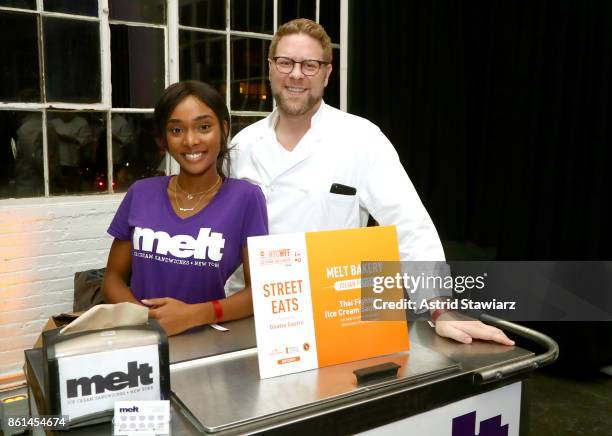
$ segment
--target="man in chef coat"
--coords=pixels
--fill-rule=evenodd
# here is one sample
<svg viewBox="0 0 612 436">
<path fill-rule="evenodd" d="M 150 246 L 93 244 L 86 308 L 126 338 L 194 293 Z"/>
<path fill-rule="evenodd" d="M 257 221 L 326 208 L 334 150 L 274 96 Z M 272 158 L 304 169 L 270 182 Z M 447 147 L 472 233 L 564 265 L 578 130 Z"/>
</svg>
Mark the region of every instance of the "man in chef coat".
<svg viewBox="0 0 612 436">
<path fill-rule="evenodd" d="M 281 26 L 273 37 L 269 50 L 269 79 L 277 107 L 269 116 L 243 129 L 233 138 L 230 168 L 230 176 L 248 180 L 260 186 L 266 196 L 270 234 L 313 231 L 365 226 L 370 214 L 380 225 L 396 225 L 401 260 L 444 261 L 444 253 L 436 229 L 406 173 L 393 146 L 377 126 L 367 120 L 341 111 L 325 104 L 322 98 L 332 70 L 332 50 L 330 38 L 319 24 L 306 19 L 295 19 Z M 509 345 L 513 344 L 500 330 L 477 321 L 458 321 L 458 314 L 440 312 L 435 326 L 438 334 L 469 344 L 473 338 L 492 340 Z"/>
</svg>

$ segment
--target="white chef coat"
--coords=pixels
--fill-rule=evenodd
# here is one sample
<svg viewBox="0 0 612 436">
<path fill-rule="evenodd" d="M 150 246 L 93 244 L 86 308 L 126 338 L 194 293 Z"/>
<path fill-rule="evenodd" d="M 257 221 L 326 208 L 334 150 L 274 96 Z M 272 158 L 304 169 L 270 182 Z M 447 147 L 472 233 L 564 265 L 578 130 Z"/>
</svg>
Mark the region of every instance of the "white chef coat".
<svg viewBox="0 0 612 436">
<path fill-rule="evenodd" d="M 360 227 L 366 225 L 369 212 L 380 225 L 395 225 L 397 229 L 400 256 L 401 260 L 444 260 L 444 253 L 436 229 L 406 173 L 393 146 L 377 126 L 363 118 L 340 111 L 322 102 L 311 122 L 311 127 L 290 154 L 280 151 L 274 128 L 278 118 L 278 111 L 240 131 L 232 141 L 231 152 L 230 176 L 248 180 L 260 186 L 266 196 L 270 234 Z M 330 193 L 330 187 L 334 182 L 356 188 L 356 195 L 345 195 Z"/>
</svg>

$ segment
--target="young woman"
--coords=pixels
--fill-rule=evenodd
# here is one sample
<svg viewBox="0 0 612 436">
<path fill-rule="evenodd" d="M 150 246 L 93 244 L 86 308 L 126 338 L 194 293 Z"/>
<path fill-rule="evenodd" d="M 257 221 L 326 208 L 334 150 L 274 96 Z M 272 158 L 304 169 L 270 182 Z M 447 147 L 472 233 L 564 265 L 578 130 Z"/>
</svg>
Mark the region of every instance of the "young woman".
<svg viewBox="0 0 612 436">
<path fill-rule="evenodd" d="M 164 147 L 181 167 L 178 175 L 144 179 L 132 184 L 107 231 L 115 238 L 110 251 L 102 289 L 107 301 L 112 303 L 128 301 L 148 306 L 150 317 L 157 319 L 168 335 L 177 334 L 196 326 L 246 317 L 252 314 L 252 300 L 248 276 L 247 237 L 267 234 L 267 217 L 265 200 L 260 188 L 245 181 L 227 178 L 222 171 L 223 161 L 228 152 L 229 114 L 223 98 L 209 85 L 195 81 L 184 81 L 172 85 L 166 89 L 155 107 L 154 119 L 158 144 Z M 224 283 L 242 262 L 244 266 L 247 287 L 225 299 Z"/>
</svg>

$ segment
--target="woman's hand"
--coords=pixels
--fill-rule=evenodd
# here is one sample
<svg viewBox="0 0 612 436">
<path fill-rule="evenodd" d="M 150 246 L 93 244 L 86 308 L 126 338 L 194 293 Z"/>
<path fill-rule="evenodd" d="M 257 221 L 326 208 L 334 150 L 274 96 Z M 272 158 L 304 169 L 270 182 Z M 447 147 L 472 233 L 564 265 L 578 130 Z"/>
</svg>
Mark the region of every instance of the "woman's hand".
<svg viewBox="0 0 612 436">
<path fill-rule="evenodd" d="M 245 278 L 245 288 L 227 298 L 219 300 L 222 310 L 222 319 L 215 319 L 215 311 L 211 302 L 189 304 L 170 297 L 146 299 L 141 300 L 141 303 L 149 307 L 149 317 L 157 320 L 168 336 L 179 334 L 191 328 L 216 322 L 230 321 L 247 317 L 253 314 L 248 257 L 247 247 L 243 247 L 242 253 Z"/>
<path fill-rule="evenodd" d="M 196 320 L 198 314 L 199 304 L 189 304 L 173 298 L 167 297 L 163 298 L 143 299 L 142 303 L 150 307 L 149 312 L 149 317 L 156 319 L 169 337 L 175 335 L 202 324 Z"/>
</svg>

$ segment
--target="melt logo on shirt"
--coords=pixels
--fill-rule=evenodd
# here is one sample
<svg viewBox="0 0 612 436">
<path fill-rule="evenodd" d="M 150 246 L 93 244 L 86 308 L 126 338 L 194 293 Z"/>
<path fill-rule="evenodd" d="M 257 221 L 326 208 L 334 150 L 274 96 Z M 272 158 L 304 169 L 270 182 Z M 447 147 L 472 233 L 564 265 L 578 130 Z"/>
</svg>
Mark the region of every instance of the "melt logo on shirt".
<svg viewBox="0 0 612 436">
<path fill-rule="evenodd" d="M 148 228 L 135 227 L 133 232 L 132 243 L 134 250 L 142 251 L 152 253 L 154 252 L 160 255 L 171 255 L 177 258 L 191 258 L 201 260 L 221 261 L 225 244 L 225 240 L 222 233 L 216 232 L 211 232 L 211 228 L 200 228 L 197 238 L 193 238 L 192 236 L 179 234 L 171 236 L 166 232 L 153 230 Z"/>
</svg>

